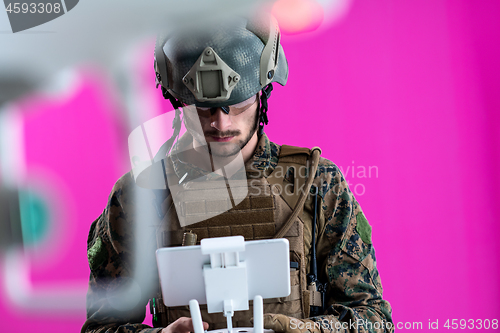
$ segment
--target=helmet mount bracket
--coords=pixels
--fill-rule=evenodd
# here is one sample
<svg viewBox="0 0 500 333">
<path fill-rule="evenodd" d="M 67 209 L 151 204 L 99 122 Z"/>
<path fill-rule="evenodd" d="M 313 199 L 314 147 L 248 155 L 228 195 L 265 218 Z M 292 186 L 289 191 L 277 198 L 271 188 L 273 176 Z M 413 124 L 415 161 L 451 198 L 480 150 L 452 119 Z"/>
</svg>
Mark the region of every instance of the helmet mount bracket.
<svg viewBox="0 0 500 333">
<path fill-rule="evenodd" d="M 201 102 L 212 101 L 223 101 L 228 100 L 233 90 L 240 80 L 240 75 L 228 66 L 211 47 L 206 47 L 196 62 L 182 80 L 185 86 L 192 92 L 196 99 Z"/>
</svg>

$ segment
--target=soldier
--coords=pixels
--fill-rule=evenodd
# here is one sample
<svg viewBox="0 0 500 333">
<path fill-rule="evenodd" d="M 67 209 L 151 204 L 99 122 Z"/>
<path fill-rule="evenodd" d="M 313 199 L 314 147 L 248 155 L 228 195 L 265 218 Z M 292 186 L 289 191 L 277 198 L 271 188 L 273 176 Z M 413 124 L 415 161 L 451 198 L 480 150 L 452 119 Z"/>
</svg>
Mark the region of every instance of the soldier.
<svg viewBox="0 0 500 333">
<path fill-rule="evenodd" d="M 274 144 L 262 130 L 267 123 L 268 100 L 274 81 L 285 86 L 288 75 L 288 67 L 280 41 L 279 29 L 274 19 L 264 16 L 259 19 L 236 19 L 201 29 L 197 28 L 158 38 L 155 53 L 157 84 L 175 109 L 174 134 L 159 150 L 153 164 L 120 177 L 112 190 L 107 207 L 91 227 L 88 240 L 88 254 L 91 273 L 87 298 L 87 319 L 81 332 L 184 332 L 193 331 L 187 307 L 165 307 L 162 301 L 154 257 L 156 247 L 183 245 L 190 236 L 192 245 L 207 237 L 243 235 L 246 240 L 285 237 L 290 242 L 291 293 L 288 297 L 264 301 L 264 326 L 277 332 L 392 332 L 391 306 L 382 297 L 382 288 L 371 238 L 371 228 L 339 169 L 330 161 L 321 157 L 319 148 L 311 149 Z M 232 191 L 229 209 L 220 207 L 229 202 L 205 198 L 202 193 L 216 194 L 214 185 L 206 186 L 211 180 L 222 181 Z M 226 321 L 222 314 L 210 314 L 202 308 L 206 328 L 214 329 L 225 327 Z M 252 309 L 234 313 L 235 326 L 251 326 Z M 142 324 L 148 299 L 152 310 L 155 329 Z M 234 190 L 232 180 L 244 180 L 245 192 Z M 187 132 L 174 143 L 180 132 L 182 110 Z M 240 167 L 227 168 L 238 160 L 242 161 L 243 174 Z M 175 199 L 187 194 L 190 202 Z M 190 196 L 189 188 L 198 194 Z M 200 218 L 199 206 L 204 208 Z M 192 215 L 190 209 L 199 210 Z"/>
</svg>

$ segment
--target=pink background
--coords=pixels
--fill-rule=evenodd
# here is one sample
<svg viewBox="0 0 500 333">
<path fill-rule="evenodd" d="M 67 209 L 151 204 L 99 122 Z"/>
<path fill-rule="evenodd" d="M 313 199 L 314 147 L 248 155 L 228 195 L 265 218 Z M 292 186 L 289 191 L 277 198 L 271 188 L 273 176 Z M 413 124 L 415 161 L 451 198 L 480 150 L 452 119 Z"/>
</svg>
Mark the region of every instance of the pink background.
<svg viewBox="0 0 500 333">
<path fill-rule="evenodd" d="M 500 102 L 500 3 L 496 1 L 446 0 L 356 0 L 344 20 L 331 27 L 305 35 L 284 36 L 282 40 L 291 69 L 287 87 L 275 87 L 270 104 L 268 136 L 277 143 L 322 148 L 324 155 L 342 168 L 373 229 L 373 238 L 386 298 L 392 304 L 394 322 L 422 322 L 425 332 L 429 321 L 439 320 L 440 329 L 447 319 L 500 319 L 500 281 L 498 233 L 499 198 L 500 137 L 498 133 Z M 57 101 L 35 98 L 36 102 L 24 102 L 28 178 L 32 183 L 51 184 L 51 200 L 56 207 L 53 230 L 61 239 L 48 254 L 39 253 L 41 265 L 34 262 L 32 276 L 34 286 L 87 280 L 89 272 L 86 256 L 86 241 L 90 223 L 104 210 L 110 190 L 117 178 L 128 170 L 126 144 L 127 130 L 124 112 L 99 75 L 86 72 L 78 89 L 71 97 Z M 23 313 L 10 304 L 1 290 L 0 321 L 3 332 L 78 332 L 85 319 L 85 313 L 69 315 Z M 149 73 L 153 90 L 154 73 Z M 365 167 L 366 175 L 359 173 Z"/>
</svg>

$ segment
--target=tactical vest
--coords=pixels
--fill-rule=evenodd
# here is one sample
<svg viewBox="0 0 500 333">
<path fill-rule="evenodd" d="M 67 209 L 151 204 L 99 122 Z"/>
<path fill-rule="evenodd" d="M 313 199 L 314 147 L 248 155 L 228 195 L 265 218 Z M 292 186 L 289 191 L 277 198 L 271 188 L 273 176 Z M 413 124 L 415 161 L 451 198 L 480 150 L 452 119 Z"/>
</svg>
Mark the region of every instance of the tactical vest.
<svg viewBox="0 0 500 333">
<path fill-rule="evenodd" d="M 185 228 L 181 228 L 172 197 L 168 196 L 162 206 L 165 216 L 156 233 L 158 247 L 182 246 L 184 234 L 189 230 L 197 235 L 197 245 L 203 238 L 242 235 L 247 240 L 254 240 L 274 238 L 288 238 L 291 264 L 290 272 L 291 294 L 284 298 L 264 299 L 264 313 L 278 313 L 297 318 L 308 318 L 310 305 L 321 306 L 321 297 L 320 293 L 306 286 L 306 276 L 308 269 L 312 219 L 312 199 L 308 194 L 317 169 L 320 152 L 319 148 L 308 149 L 283 145 L 281 147 L 278 164 L 271 174 L 253 178 L 249 174 L 248 185 L 248 195 L 235 207 L 223 213 L 198 223 L 192 224 Z M 157 298 L 150 301 L 154 327 L 165 327 L 180 317 L 191 317 L 188 306 L 166 307 L 161 298 L 161 290 Z M 205 305 L 200 305 L 203 320 L 209 323 L 209 330 L 225 328 L 227 322 L 222 313 L 208 313 Z M 252 326 L 250 320 L 253 316 L 252 300 L 248 311 L 235 311 L 233 318 L 234 327 Z M 198 207 L 207 207 L 206 202 L 198 202 Z M 182 214 L 190 214 L 188 210 Z"/>
</svg>

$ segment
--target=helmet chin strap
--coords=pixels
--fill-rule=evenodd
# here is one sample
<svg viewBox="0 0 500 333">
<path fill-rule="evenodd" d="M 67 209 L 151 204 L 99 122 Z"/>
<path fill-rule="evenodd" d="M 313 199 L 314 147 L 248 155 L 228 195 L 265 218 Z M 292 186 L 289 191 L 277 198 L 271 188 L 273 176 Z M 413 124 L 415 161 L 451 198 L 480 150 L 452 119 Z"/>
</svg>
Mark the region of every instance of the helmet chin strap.
<svg viewBox="0 0 500 333">
<path fill-rule="evenodd" d="M 268 112 L 268 100 L 270 96 L 273 89 L 272 83 L 269 83 L 267 86 L 262 89 L 262 93 L 260 98 L 261 100 L 259 114 L 260 112 L 259 123 L 259 136 L 260 136 L 264 133 L 263 131 L 264 125 L 267 125 L 268 123 L 267 110 Z"/>
<path fill-rule="evenodd" d="M 172 126 L 174 132 L 170 139 L 165 142 L 160 148 L 156 154 L 154 158 L 154 162 L 157 162 L 161 160 L 166 157 L 166 156 L 170 151 L 172 147 L 177 136 L 179 135 L 182 123 L 180 116 L 181 114 L 180 108 L 182 107 L 182 103 L 173 96 L 163 87 L 161 87 L 164 98 L 169 100 L 175 109 L 175 115 Z"/>
<path fill-rule="evenodd" d="M 182 108 L 182 103 L 171 94 L 169 93 L 167 89 L 166 90 L 163 86 L 161 87 L 162 93 L 164 98 L 169 100 L 174 108 L 177 110 L 180 108 Z"/>
<path fill-rule="evenodd" d="M 161 162 L 161 166 L 163 171 L 163 175 L 165 186 L 165 190 L 158 190 L 152 189 L 156 199 L 153 199 L 153 204 L 156 210 L 157 214 L 160 220 L 164 218 L 164 214 L 160 208 L 162 203 L 166 198 L 170 192 L 167 178 L 165 162 L 164 159 L 170 151 L 173 145 L 175 140 L 178 136 L 181 128 L 182 122 L 180 117 L 181 113 L 180 109 L 182 105 L 179 100 L 174 97 L 163 87 L 161 87 L 164 98 L 170 100 L 172 105 L 175 109 L 175 115 L 172 126 L 174 132 L 169 140 L 168 140 L 160 147 L 153 160 L 153 163 Z"/>
</svg>

